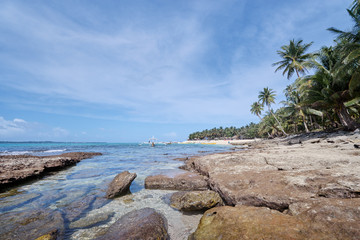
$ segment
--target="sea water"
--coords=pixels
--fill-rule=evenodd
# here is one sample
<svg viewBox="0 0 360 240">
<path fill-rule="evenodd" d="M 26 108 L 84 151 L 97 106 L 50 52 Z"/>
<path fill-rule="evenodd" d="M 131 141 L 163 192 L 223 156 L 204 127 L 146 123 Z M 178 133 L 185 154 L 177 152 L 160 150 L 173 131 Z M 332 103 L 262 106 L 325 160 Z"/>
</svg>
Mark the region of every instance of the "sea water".
<svg viewBox="0 0 360 240">
<path fill-rule="evenodd" d="M 164 145 L 158 144 L 153 148 L 149 144 L 127 143 L 62 143 L 46 142 L 8 143 L 2 142 L 0 146 L 0 155 L 9 155 L 28 154 L 41 156 L 46 155 L 55 155 L 68 152 L 99 152 L 104 155 L 82 160 L 75 166 L 66 169 L 46 176 L 39 180 L 28 183 L 4 192 L 0 193 L 0 213 L 25 211 L 35 209 L 51 209 L 63 212 L 65 217 L 65 239 L 92 239 L 105 231 L 113 223 L 123 215 L 130 211 L 147 207 L 153 208 L 162 213 L 167 218 L 172 239 L 186 239 L 189 234 L 194 231 L 202 213 L 189 214 L 185 215 L 169 206 L 169 198 L 174 191 L 156 190 L 149 190 L 144 188 L 144 181 L 147 176 L 158 174 L 174 175 L 183 171 L 178 168 L 184 162 L 174 159 L 229 150 L 228 146 L 192 144 L 176 144 Z M 124 170 L 138 175 L 129 189 L 132 193 L 109 201 L 105 197 L 107 186 L 116 175 Z M 81 214 L 70 220 L 66 218 L 69 209 L 74 209 L 74 207 L 79 206 Z M 100 223 L 92 225 L 85 225 L 100 215 L 109 216 Z M 80 206 L 78 202 L 90 202 L 85 206 Z"/>
</svg>

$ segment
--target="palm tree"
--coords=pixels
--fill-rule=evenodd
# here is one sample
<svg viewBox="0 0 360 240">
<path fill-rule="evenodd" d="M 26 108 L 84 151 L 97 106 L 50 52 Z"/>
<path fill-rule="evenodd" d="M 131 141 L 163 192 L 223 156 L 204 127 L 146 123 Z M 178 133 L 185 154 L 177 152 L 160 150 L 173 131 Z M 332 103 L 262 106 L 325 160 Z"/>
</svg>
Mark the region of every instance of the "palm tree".
<svg viewBox="0 0 360 240">
<path fill-rule="evenodd" d="M 319 61 L 316 65 L 317 70 L 315 74 L 298 81 L 300 86 L 301 87 L 305 85 L 304 89 L 305 100 L 304 102 L 317 109 L 328 111 L 332 111 L 337 115 L 340 122 L 344 127 L 350 130 L 356 129 L 359 125 L 350 115 L 347 107 L 360 101 L 359 94 L 360 94 L 357 90 L 352 96 L 352 94 L 349 88 L 352 78 L 351 72 L 347 71 L 344 73 L 343 71 L 339 71 L 339 66 L 343 59 L 341 47 L 323 47 L 320 52 L 318 59 Z"/>
<path fill-rule="evenodd" d="M 275 103 L 275 95 L 276 97 L 275 91 L 267 87 L 262 90 L 264 91 L 260 91 L 259 94 L 258 99 L 259 97 L 259 103 L 260 101 L 263 106 L 265 104 L 268 108 L 269 111 L 273 116 L 277 122 L 282 132 L 287 136 L 286 132 L 283 129 L 279 121 L 275 115 L 272 111 L 271 108 L 271 104 L 274 103 Z"/>
<path fill-rule="evenodd" d="M 280 71 L 278 70 L 283 70 L 283 75 L 287 74 L 287 79 L 290 79 L 292 75 L 296 72 L 298 79 L 300 76 L 300 74 L 304 74 L 308 71 L 307 68 L 312 67 L 309 59 L 314 55 L 306 52 L 313 42 L 306 44 L 302 44 L 303 40 L 296 41 L 291 39 L 289 45 L 283 45 L 277 52 L 283 60 L 272 64 L 272 66 L 278 66 L 275 72 Z"/>
<path fill-rule="evenodd" d="M 261 112 L 262 112 L 264 108 L 263 109 L 263 105 L 258 102 L 254 102 L 251 106 L 250 112 L 253 114 L 257 115 L 260 119 L 261 120 L 262 120 L 261 116 Z"/>
<path fill-rule="evenodd" d="M 351 6 L 351 11 L 355 14 L 360 14 L 360 0 L 354 0 Z"/>
</svg>

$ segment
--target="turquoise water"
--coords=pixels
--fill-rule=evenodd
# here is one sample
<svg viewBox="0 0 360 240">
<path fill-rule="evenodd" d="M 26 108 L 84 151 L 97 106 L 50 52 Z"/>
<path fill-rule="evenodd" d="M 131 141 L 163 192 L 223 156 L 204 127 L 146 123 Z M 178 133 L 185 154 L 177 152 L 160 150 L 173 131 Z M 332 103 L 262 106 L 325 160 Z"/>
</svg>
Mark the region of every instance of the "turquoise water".
<svg viewBox="0 0 360 240">
<path fill-rule="evenodd" d="M 195 226 L 187 226 L 187 217 L 168 206 L 167 197 L 174 191 L 144 190 L 144 180 L 147 176 L 161 173 L 170 175 L 182 171 L 177 168 L 184 163 L 174 159 L 190 156 L 225 151 L 230 149 L 226 146 L 206 145 L 190 145 L 178 144 L 149 146 L 148 144 L 122 143 L 63 143 L 43 142 L 41 143 L 0 143 L 0 154 L 4 155 L 15 154 L 52 155 L 70 152 L 100 152 L 104 155 L 83 160 L 75 166 L 53 174 L 46 176 L 40 180 L 31 182 L 0 194 L 0 213 L 24 211 L 34 209 L 47 209 L 58 210 L 64 213 L 66 232 L 66 239 L 92 239 L 100 231 L 106 229 L 109 225 L 128 211 L 145 207 L 152 207 L 160 211 L 168 218 L 170 231 L 174 239 L 185 239 L 184 235 L 193 230 Z M 114 176 L 123 171 L 135 172 L 137 176 L 130 188 L 131 194 L 111 201 L 104 198 L 107 187 Z M 111 216 L 107 222 L 89 227 L 73 227 L 74 222 L 105 212 Z M 74 208 L 79 201 L 90 203 L 83 209 L 78 210 L 82 213 L 74 218 L 67 218 L 67 211 Z"/>
</svg>

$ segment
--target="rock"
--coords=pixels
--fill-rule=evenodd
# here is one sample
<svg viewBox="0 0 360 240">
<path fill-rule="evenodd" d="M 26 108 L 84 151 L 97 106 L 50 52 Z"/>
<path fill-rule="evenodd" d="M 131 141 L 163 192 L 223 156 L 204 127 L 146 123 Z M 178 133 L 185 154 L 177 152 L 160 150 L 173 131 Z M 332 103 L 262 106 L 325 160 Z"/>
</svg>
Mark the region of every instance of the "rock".
<svg viewBox="0 0 360 240">
<path fill-rule="evenodd" d="M 70 229 L 79 228 L 87 228 L 97 224 L 102 223 L 108 221 L 110 217 L 115 213 L 111 212 L 106 212 L 104 213 L 100 213 L 87 216 L 69 224 Z"/>
<path fill-rule="evenodd" d="M 145 180 L 145 189 L 153 189 L 174 190 L 184 190 L 188 191 L 197 190 L 208 190 L 208 185 L 205 177 L 195 173 L 188 172 L 173 176 L 159 175 L 152 176 L 148 176 Z"/>
<path fill-rule="evenodd" d="M 100 240 L 112 240 L 145 239 L 149 240 L 156 239 L 161 239 L 166 240 L 170 239 L 167 231 L 168 227 L 167 221 L 165 217 L 161 214 L 150 208 L 143 208 L 143 209 L 131 211 L 123 216 L 112 225 L 104 235 L 95 239 Z"/>
<path fill-rule="evenodd" d="M 223 202 L 219 194 L 213 191 L 192 191 L 188 192 L 180 192 L 174 193 L 171 197 L 171 206 L 177 209 L 184 211 L 191 211 L 206 210 L 213 207 L 223 205 Z"/>
<path fill-rule="evenodd" d="M 65 216 L 69 221 L 73 221 L 79 218 L 81 215 L 83 213 L 88 209 L 90 208 L 92 203 L 94 202 L 96 198 L 94 195 L 89 195 L 91 196 L 86 196 L 72 203 L 64 209 L 65 215 Z"/>
<path fill-rule="evenodd" d="M 348 198 L 360 197 L 360 160 L 358 150 L 349 144 L 344 144 L 336 149 L 333 144 L 323 140 L 319 143 L 310 143 L 313 139 L 305 141 L 301 138 L 302 144 L 288 145 L 288 140 L 281 142 L 272 143 L 268 141 L 262 144 L 262 148 L 219 154 L 215 154 L 193 158 L 186 162 L 187 166 L 207 177 L 210 189 L 218 192 L 227 205 L 240 205 L 266 207 L 284 212 L 290 204 L 315 197 Z M 344 141 L 356 141 L 349 138 L 356 138 L 352 136 L 340 137 Z M 341 139 L 337 135 L 327 139 L 334 140 Z"/>
<path fill-rule="evenodd" d="M 115 177 L 110 184 L 107 190 L 106 197 L 109 198 L 114 198 L 114 197 L 126 194 L 129 190 L 129 188 L 132 182 L 136 177 L 137 176 L 136 173 L 131 173 L 127 171 L 125 171 L 115 176 Z"/>
<path fill-rule="evenodd" d="M 74 165 L 83 159 L 89 158 L 97 155 L 101 155 L 101 153 L 85 152 L 75 152 L 71 153 L 66 153 L 61 155 L 45 156 L 17 155 L 6 155 L 0 156 L 0 186 L 4 187 L 13 185 L 21 182 L 27 180 L 41 176 L 47 173 L 52 171 L 56 171 L 66 167 Z"/>
<path fill-rule="evenodd" d="M 359 239 L 360 233 L 360 198 L 352 199 L 326 199 L 322 198 L 320 199 L 316 199 L 298 202 L 290 205 L 289 208 L 289 214 L 296 216 L 303 219 L 310 221 L 313 228 L 320 231 L 324 228 L 332 229 L 334 236 L 338 239 Z"/>
<path fill-rule="evenodd" d="M 0 216 L 1 221 L 0 236 L 1 239 L 17 239 L 32 240 L 37 238 L 48 239 L 56 233 L 56 237 L 59 239 L 62 239 L 64 234 L 64 221 L 62 215 L 59 211 L 41 210 L 37 209 L 36 210 L 17 212 L 10 212 L 2 214 Z"/>
<path fill-rule="evenodd" d="M 9 197 L 4 200 L 0 201 L 0 210 L 3 211 L 8 211 L 17 207 L 20 205 L 27 203 L 28 203 L 37 199 L 42 195 L 38 193 L 23 193 Z"/>
<path fill-rule="evenodd" d="M 292 202 L 302 198 L 310 198 L 311 193 L 299 191 L 296 187 L 287 183 L 282 171 L 271 172 L 267 171 L 259 172 L 254 172 L 250 171 L 248 172 L 243 172 L 239 174 L 233 172 L 225 173 L 219 173 L 215 174 L 210 178 L 209 183 L 211 188 L 219 193 L 228 205 L 241 205 L 262 207 L 266 207 L 280 211 L 285 211 Z"/>
<path fill-rule="evenodd" d="M 280 212 L 266 208 L 250 207 L 243 206 L 237 207 L 223 206 L 225 207 L 217 207 L 206 211 L 201 219 L 197 229 L 188 239 L 192 240 L 233 239 L 247 239 L 251 240 L 266 239 L 290 239 L 294 240 L 313 239 L 335 239 L 327 229 L 315 231 L 311 228 L 311 224 L 308 224 L 305 220 L 295 217 L 280 213 Z"/>
<path fill-rule="evenodd" d="M 58 232 L 57 230 L 53 230 L 47 234 L 44 235 L 35 239 L 36 240 L 56 240 L 58 236 Z"/>
</svg>

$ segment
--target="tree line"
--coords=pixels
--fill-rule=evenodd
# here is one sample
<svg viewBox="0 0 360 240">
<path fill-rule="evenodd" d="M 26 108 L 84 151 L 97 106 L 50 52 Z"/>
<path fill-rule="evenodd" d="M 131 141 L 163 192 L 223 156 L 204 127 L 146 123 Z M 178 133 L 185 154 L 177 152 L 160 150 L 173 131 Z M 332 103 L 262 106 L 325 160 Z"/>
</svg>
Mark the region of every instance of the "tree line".
<svg viewBox="0 0 360 240">
<path fill-rule="evenodd" d="M 313 43 L 303 43 L 303 40 L 290 40 L 289 44 L 283 45 L 277 52 L 281 59 L 273 64 L 275 72 L 282 71 L 282 75 L 289 80 L 295 75 L 295 79 L 284 91 L 286 101 L 279 102 L 284 106 L 275 111 L 270 106 L 275 103 L 276 93 L 273 89 L 266 87 L 259 92 L 257 101 L 251 105 L 250 112 L 258 116 L 261 121 L 257 124 L 252 123 L 242 128 L 216 128 L 190 134 L 188 139 L 220 138 L 237 136 L 245 138 L 252 137 L 263 137 L 284 136 L 304 132 L 337 129 L 354 130 L 360 127 L 360 9 L 360 0 L 354 0 L 351 6 L 347 11 L 353 23 L 349 32 L 332 27 L 327 30 L 335 34 L 334 46 L 325 46 L 314 52 L 307 52 Z"/>
</svg>

